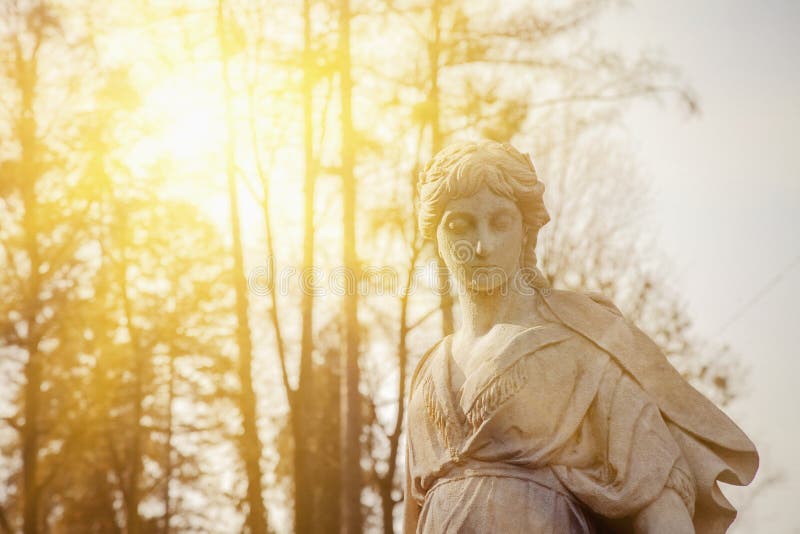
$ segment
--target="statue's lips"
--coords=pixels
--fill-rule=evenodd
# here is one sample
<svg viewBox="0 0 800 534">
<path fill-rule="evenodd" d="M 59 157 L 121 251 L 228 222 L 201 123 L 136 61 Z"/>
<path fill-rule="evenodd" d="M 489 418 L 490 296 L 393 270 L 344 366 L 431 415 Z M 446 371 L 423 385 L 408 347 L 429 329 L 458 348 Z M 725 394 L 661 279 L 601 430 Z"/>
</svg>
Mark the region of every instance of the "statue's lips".
<svg viewBox="0 0 800 534">
<path fill-rule="evenodd" d="M 465 273 L 472 277 L 494 277 L 507 275 L 506 271 L 501 267 L 496 265 L 474 264 L 467 264 L 465 267 Z"/>
</svg>

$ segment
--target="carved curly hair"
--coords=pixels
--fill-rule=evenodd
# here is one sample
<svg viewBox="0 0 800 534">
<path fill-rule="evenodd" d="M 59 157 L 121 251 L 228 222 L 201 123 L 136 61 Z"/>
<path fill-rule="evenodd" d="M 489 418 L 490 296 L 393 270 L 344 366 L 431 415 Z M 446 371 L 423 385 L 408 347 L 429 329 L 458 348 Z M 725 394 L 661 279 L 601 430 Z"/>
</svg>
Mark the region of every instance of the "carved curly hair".
<svg viewBox="0 0 800 534">
<path fill-rule="evenodd" d="M 419 202 L 419 213 L 418 224 L 423 237 L 435 241 L 437 228 L 448 200 L 470 196 L 476 193 L 484 183 L 494 193 L 514 201 L 520 210 L 526 230 L 522 266 L 526 272 L 526 279 L 535 288 L 547 288 L 549 284 L 537 267 L 537 259 L 535 251 L 538 232 L 550 219 L 543 200 L 544 186 L 538 179 L 536 171 L 529 155 L 520 152 L 509 144 L 486 140 L 455 143 L 442 150 L 428 162 L 418 178 Z"/>
</svg>

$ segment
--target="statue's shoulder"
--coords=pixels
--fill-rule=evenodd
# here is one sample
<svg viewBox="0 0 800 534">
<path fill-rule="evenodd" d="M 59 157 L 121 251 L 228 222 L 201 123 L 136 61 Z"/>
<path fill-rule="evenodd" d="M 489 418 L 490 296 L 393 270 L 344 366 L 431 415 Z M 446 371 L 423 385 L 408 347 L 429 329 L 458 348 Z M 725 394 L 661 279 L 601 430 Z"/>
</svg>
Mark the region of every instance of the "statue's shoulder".
<svg viewBox="0 0 800 534">
<path fill-rule="evenodd" d="M 441 344 L 446 340 L 448 336 L 445 336 L 429 347 L 423 354 L 416 365 L 411 379 L 410 392 L 414 392 L 420 376 L 428 366 L 433 355 Z"/>
<path fill-rule="evenodd" d="M 582 294 L 585 298 L 588 298 L 595 303 L 601 306 L 606 310 L 612 312 L 612 313 L 621 317 L 624 317 L 622 313 L 619 309 L 613 302 L 610 298 L 599 292 L 589 292 Z"/>
<path fill-rule="evenodd" d="M 689 384 L 669 362 L 658 345 L 632 322 L 626 319 L 611 301 L 599 295 L 590 295 L 568 291 L 552 290 L 541 298 L 547 311 L 560 322 L 585 338 L 611 356 L 622 369 L 629 373 L 656 402 L 664 415 L 674 423 L 693 434 L 732 451 L 751 453 L 755 451 L 751 441 L 728 417 Z M 740 480 L 750 480 L 754 474 L 756 464 L 749 457 L 746 461 L 747 468 L 739 470 Z"/>
<path fill-rule="evenodd" d="M 588 314 L 609 312 L 619 317 L 624 317 L 622 313 L 609 297 L 599 292 L 580 292 L 571 290 L 549 289 L 541 291 L 542 301 L 560 308 L 577 308 Z"/>
<path fill-rule="evenodd" d="M 593 345 L 597 334 L 607 335 L 620 329 L 629 324 L 623 314 L 610 298 L 598 292 L 581 292 L 569 290 L 547 289 L 540 293 L 537 309 L 541 317 L 547 321 L 560 324 L 574 333 L 576 342 L 587 342 Z"/>
</svg>

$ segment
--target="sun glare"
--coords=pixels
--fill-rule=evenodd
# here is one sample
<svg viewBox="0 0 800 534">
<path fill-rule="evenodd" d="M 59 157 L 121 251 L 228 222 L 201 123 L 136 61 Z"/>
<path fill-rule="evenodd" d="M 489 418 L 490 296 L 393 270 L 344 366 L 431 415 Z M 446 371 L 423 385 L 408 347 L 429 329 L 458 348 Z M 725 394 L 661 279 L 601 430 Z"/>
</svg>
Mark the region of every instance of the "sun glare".
<svg viewBox="0 0 800 534">
<path fill-rule="evenodd" d="M 177 79 L 153 92 L 152 109 L 158 113 L 159 131 L 158 135 L 162 144 L 161 148 L 169 153 L 173 159 L 182 161 L 191 160 L 196 161 L 198 157 L 208 157 L 221 150 L 225 137 L 225 122 L 222 102 L 218 95 L 189 79 Z"/>
<path fill-rule="evenodd" d="M 210 154 L 220 149 L 224 139 L 224 125 L 218 116 L 210 109 L 199 106 L 181 113 L 174 122 L 165 125 L 162 136 L 164 147 L 178 160 L 194 159 L 203 154 Z"/>
<path fill-rule="evenodd" d="M 135 145 L 128 148 L 128 162 L 143 175 L 156 170 L 170 177 L 164 185 L 165 194 L 193 202 L 222 228 L 227 224 L 228 202 L 224 177 L 224 148 L 226 140 L 226 128 L 223 99 L 213 83 L 204 82 L 191 76 L 173 75 L 145 95 L 142 115 L 147 118 L 148 135 Z"/>
</svg>

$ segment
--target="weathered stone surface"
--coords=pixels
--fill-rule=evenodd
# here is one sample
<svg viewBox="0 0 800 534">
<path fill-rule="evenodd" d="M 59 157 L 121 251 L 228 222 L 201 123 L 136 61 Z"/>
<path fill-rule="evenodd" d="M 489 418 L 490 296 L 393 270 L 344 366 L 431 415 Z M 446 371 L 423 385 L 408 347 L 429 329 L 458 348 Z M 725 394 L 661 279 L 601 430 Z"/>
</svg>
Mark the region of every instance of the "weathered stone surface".
<svg viewBox="0 0 800 534">
<path fill-rule="evenodd" d="M 717 486 L 717 480 L 742 485 L 751 482 L 759 461 L 754 445 L 730 419 L 682 379 L 651 340 L 601 296 L 552 290 L 536 268 L 536 233 L 549 219 L 542 198 L 544 189 L 529 157 L 506 144 L 485 141 L 454 145 L 439 153 L 422 173 L 420 187 L 420 224 L 423 234 L 432 240 L 455 280 L 462 314 L 461 328 L 426 352 L 413 376 L 409 402 L 405 532 L 600 532 L 607 531 L 724 533 L 736 514 Z"/>
</svg>

